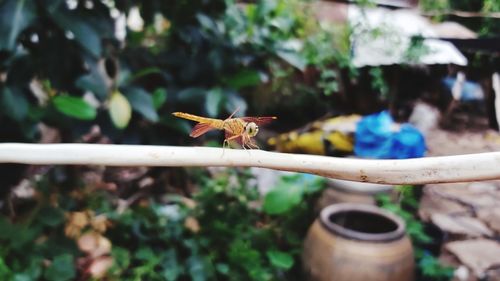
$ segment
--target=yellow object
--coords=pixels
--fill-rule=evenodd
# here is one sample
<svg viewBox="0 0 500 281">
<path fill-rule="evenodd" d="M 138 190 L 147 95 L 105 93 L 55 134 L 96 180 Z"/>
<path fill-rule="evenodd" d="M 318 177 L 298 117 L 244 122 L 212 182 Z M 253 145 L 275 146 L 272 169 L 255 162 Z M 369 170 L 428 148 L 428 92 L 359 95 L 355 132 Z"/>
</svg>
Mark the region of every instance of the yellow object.
<svg viewBox="0 0 500 281">
<path fill-rule="evenodd" d="M 268 144 L 275 147 L 275 150 L 282 152 L 307 153 L 307 154 L 326 155 L 348 154 L 353 151 L 354 141 L 353 135 L 355 131 L 356 125 L 361 117 L 358 115 L 351 115 L 349 116 L 342 116 L 328 119 L 324 121 L 316 121 L 311 124 L 308 131 L 302 132 L 294 131 L 282 134 L 272 138 L 268 139 Z"/>
</svg>

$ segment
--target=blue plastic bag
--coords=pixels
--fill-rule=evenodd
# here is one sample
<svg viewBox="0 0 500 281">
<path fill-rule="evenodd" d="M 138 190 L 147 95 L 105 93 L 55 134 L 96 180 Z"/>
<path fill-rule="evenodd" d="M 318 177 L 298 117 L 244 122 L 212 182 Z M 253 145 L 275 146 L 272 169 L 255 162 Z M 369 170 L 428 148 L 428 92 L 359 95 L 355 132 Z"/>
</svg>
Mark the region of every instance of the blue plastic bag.
<svg viewBox="0 0 500 281">
<path fill-rule="evenodd" d="M 399 130 L 395 130 L 396 126 L 395 122 L 386 110 L 377 114 L 367 116 L 361 119 L 356 128 L 354 152 L 357 156 L 365 158 L 390 159 L 395 159 L 416 158 L 424 156 L 426 150 L 425 139 L 418 129 L 409 124 L 404 124 L 399 127 Z"/>
</svg>

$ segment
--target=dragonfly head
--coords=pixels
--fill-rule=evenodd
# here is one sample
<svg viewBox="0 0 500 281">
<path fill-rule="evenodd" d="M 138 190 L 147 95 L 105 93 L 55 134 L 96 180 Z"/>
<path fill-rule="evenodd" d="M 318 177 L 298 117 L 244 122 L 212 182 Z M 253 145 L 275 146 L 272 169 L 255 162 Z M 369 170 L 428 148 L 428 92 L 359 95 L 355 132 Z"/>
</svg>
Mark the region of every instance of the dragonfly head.
<svg viewBox="0 0 500 281">
<path fill-rule="evenodd" d="M 245 130 L 246 134 L 250 137 L 254 137 L 258 133 L 259 129 L 256 123 L 252 122 L 250 122 L 245 125 Z"/>
</svg>

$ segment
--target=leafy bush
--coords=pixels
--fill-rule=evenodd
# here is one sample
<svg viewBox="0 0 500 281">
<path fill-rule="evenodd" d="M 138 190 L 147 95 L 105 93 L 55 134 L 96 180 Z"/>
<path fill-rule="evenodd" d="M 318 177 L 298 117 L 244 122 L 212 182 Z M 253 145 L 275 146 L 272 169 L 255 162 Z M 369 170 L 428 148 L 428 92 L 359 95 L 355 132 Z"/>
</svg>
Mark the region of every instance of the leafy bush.
<svg viewBox="0 0 500 281">
<path fill-rule="evenodd" d="M 110 280 L 301 280 L 300 252 L 302 240 L 315 217 L 312 205 L 324 185 L 321 179 L 300 175 L 285 178 L 262 199 L 253 186 L 248 185 L 249 175 L 244 171 L 228 170 L 213 178 L 203 178 L 201 187 L 192 200 L 176 195 L 168 195 L 160 200 L 144 198 L 131 205 L 124 204 L 114 193 L 89 187 L 81 188 L 69 188 L 65 197 L 58 195 L 58 186 L 64 187 L 50 176 L 38 181 L 38 203 L 17 221 L 9 221 L 5 216 L 0 219 L 0 242 L 4 245 L 0 257 L 0 280 L 71 280 L 75 278 L 104 277 Z M 105 260 L 113 260 L 112 266 L 108 265 L 98 271 L 96 265 Z M 286 197 L 288 188 L 295 189 L 294 196 Z"/>
<path fill-rule="evenodd" d="M 12 120 L 21 128 L 26 139 L 33 141 L 37 139 L 37 124 L 42 122 L 63 130 L 63 141 L 74 141 L 93 124 L 99 124 L 101 129 L 116 142 L 155 143 L 170 143 L 177 139 L 176 133 L 186 134 L 187 123 L 171 117 L 169 112 L 181 110 L 211 116 L 224 115 L 239 106 L 243 113 L 247 109 L 248 93 L 272 96 L 287 90 L 281 86 L 266 90 L 268 84 L 279 85 L 285 80 L 293 85 L 293 95 L 313 97 L 325 90 L 327 94 L 336 91 L 335 78 L 328 71 L 322 77 L 322 82 L 310 89 L 296 74 L 304 71 L 308 65 L 317 66 L 323 71 L 338 58 L 331 47 L 331 35 L 320 27 L 309 11 L 307 2 L 276 0 L 239 5 L 231 1 L 210 1 L 168 2 L 156 0 L 146 1 L 62 1 L 58 0 L 28 1 L 5 0 L 0 3 L 0 16 L 3 20 L 0 33 L 0 118 Z M 144 21 L 144 26 L 138 28 L 125 25 L 126 16 L 131 17 L 136 10 Z M 265 111 L 274 101 L 262 103 L 258 98 L 249 104 L 252 110 Z"/>
</svg>

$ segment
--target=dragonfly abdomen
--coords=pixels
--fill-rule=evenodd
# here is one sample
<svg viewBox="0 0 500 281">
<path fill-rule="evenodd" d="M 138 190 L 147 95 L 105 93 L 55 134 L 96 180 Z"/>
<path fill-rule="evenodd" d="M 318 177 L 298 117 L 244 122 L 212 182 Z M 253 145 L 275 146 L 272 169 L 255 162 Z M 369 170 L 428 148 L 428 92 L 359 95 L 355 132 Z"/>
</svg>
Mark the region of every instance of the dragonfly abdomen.
<svg viewBox="0 0 500 281">
<path fill-rule="evenodd" d="M 212 127 L 216 129 L 222 130 L 224 128 L 224 124 L 223 120 L 210 118 L 203 117 L 187 113 L 181 112 L 176 112 L 172 113 L 174 116 L 193 121 L 201 123 L 208 124 Z"/>
</svg>

